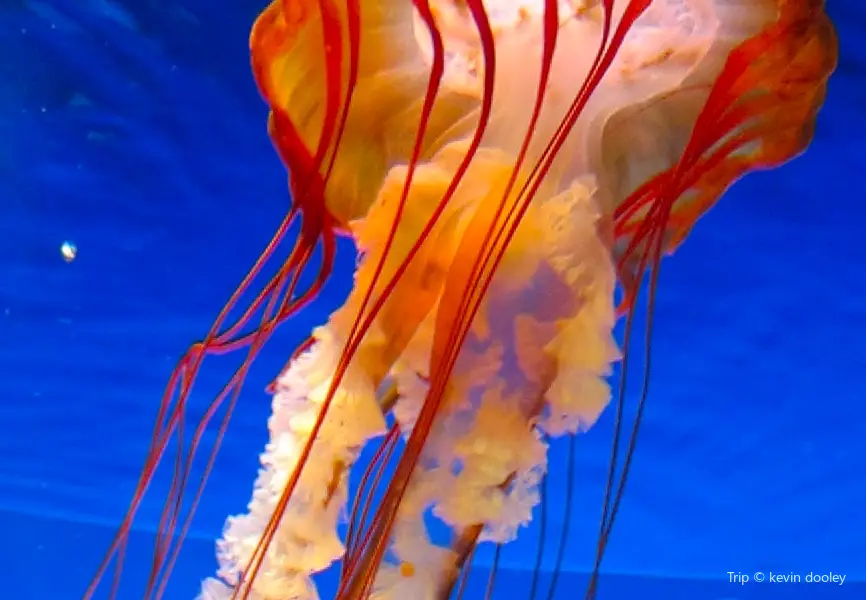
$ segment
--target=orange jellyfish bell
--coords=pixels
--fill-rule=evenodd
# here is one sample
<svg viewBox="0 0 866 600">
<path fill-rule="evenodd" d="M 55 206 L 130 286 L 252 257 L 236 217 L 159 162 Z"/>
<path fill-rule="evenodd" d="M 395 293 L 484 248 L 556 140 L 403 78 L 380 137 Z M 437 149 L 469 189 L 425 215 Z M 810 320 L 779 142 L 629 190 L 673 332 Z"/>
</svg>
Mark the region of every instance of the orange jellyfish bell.
<svg viewBox="0 0 866 600">
<path fill-rule="evenodd" d="M 271 330 L 311 298 L 329 271 L 335 231 L 352 236 L 361 255 L 350 297 L 295 355 L 275 385 L 269 437 L 247 514 L 230 518 L 218 546 L 219 572 L 203 584 L 201 598 L 317 599 L 313 576 L 342 560 L 339 600 L 434 600 L 448 598 L 477 543 L 508 543 L 531 519 L 547 464 L 547 441 L 590 429 L 612 399 L 608 378 L 616 361 L 627 357 L 637 289 L 648 272 L 652 298 L 661 254 L 673 250 L 732 182 L 750 170 L 778 165 L 806 148 L 836 55 L 833 28 L 816 0 L 276 0 L 258 18 L 250 38 L 255 78 L 271 110 L 270 134 L 289 171 L 293 210 L 276 239 L 297 215 L 304 223 L 295 253 L 255 303 L 268 309 L 256 333 L 241 336 L 239 324 L 219 333 L 226 313 L 178 367 L 178 408 L 163 407 L 152 451 L 129 516 L 112 550 L 122 552 L 130 520 L 175 427 L 197 366 L 206 354 L 250 347 L 246 365 L 230 382 L 236 384 Z M 148 591 L 159 597 L 176 556 L 165 542 L 176 532 L 187 471 L 182 468 L 164 514 Z M 597 544 L 597 572 L 625 484 L 638 423 L 634 427 L 619 482 L 614 451 Z M 341 537 L 337 526 L 349 499 L 348 475 L 362 447 L 374 441 L 380 446 L 352 505 L 348 533 Z M 305 293 L 294 292 L 298 274 L 316 242 L 324 243 L 326 259 L 317 283 Z M 629 316 L 622 353 L 614 337 L 616 284 L 626 291 L 620 309 Z M 428 531 L 430 514 L 453 532 L 450 545 L 435 544 Z M 386 481 L 381 500 L 373 502 L 373 488 Z M 621 386 L 616 405 L 621 417 L 624 392 Z M 383 465 L 395 459 L 393 474 Z"/>
</svg>

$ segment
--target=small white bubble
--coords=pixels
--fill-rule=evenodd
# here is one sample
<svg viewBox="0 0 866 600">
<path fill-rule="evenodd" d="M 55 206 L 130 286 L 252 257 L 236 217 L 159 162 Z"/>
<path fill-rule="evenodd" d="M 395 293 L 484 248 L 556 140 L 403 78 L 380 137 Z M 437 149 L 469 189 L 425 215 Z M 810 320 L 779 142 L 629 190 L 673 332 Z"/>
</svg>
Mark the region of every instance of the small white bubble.
<svg viewBox="0 0 866 600">
<path fill-rule="evenodd" d="M 76 258 L 77 254 L 77 248 L 75 244 L 69 241 L 64 241 L 60 248 L 61 255 L 67 263 L 71 263 Z"/>
</svg>

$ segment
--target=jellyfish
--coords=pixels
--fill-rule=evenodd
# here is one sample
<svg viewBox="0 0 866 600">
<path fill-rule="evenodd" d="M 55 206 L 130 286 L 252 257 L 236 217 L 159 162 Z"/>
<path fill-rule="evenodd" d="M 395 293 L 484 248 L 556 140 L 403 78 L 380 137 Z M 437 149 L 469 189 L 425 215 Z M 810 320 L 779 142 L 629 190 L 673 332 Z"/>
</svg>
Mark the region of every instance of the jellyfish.
<svg viewBox="0 0 866 600">
<path fill-rule="evenodd" d="M 147 597 L 161 597 L 190 523 L 178 511 L 184 497 L 197 505 L 204 487 L 189 480 L 189 463 L 218 407 L 234 410 L 237 386 L 273 331 L 314 298 L 331 273 L 338 235 L 351 237 L 359 253 L 353 288 L 346 301 L 293 354 L 273 386 L 269 434 L 246 513 L 229 518 L 217 547 L 219 571 L 201 585 L 201 599 L 319 599 L 314 576 L 339 564 L 338 600 L 436 600 L 451 597 L 477 545 L 510 543 L 530 521 L 539 502 L 550 440 L 588 431 L 607 408 L 618 415 L 588 597 L 595 598 L 598 572 L 625 486 L 647 393 L 648 361 L 630 433 L 623 423 L 624 374 L 612 389 L 612 369 L 628 370 L 641 288 L 648 299 L 643 339 L 648 341 L 661 258 L 678 248 L 695 224 L 734 182 L 748 172 L 778 166 L 806 150 L 837 57 L 834 29 L 818 0 L 275 0 L 258 16 L 250 37 L 253 75 L 270 110 L 268 132 L 288 172 L 291 207 L 271 242 L 202 340 L 191 347 L 174 372 L 159 413 L 149 455 L 127 516 L 86 597 L 105 577 L 112 555 L 122 561 L 131 522 L 169 442 L 182 426 L 192 381 L 203 360 L 214 353 L 246 352 L 242 365 L 196 427 L 186 454 L 179 454 L 157 537 Z M 298 232 L 290 255 L 237 322 L 228 325 L 228 316 L 295 225 Z M 359 468 L 362 448 L 376 448 L 360 489 L 350 493 L 349 472 Z M 450 543 L 436 542 L 429 532 L 432 520 L 450 531 Z M 318 269 L 314 283 L 301 290 L 298 276 L 308 266 Z M 621 341 L 614 327 L 625 320 Z"/>
</svg>

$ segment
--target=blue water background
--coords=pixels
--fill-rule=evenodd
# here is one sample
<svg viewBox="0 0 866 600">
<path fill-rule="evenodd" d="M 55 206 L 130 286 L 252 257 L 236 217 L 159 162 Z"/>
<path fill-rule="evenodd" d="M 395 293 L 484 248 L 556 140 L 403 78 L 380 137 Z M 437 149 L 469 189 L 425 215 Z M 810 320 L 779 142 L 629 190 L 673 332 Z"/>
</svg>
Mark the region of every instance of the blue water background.
<svg viewBox="0 0 866 600">
<path fill-rule="evenodd" d="M 0 563 L 7 569 L 0 600 L 73 600 L 80 597 L 128 503 L 147 447 L 159 398 L 173 364 L 190 342 L 204 335 L 217 311 L 267 242 L 287 207 L 285 176 L 265 134 L 265 111 L 250 78 L 246 35 L 262 3 L 146 0 L 1 0 L 0 5 Z M 862 342 L 866 331 L 866 3 L 837 0 L 829 8 L 841 37 L 841 60 L 810 152 L 780 170 L 751 176 L 736 185 L 663 268 L 658 301 L 652 388 L 636 463 L 606 561 L 599 600 L 642 598 L 705 600 L 866 598 L 866 351 Z M 213 543 L 226 517 L 246 504 L 264 440 L 269 399 L 263 390 L 296 344 L 339 303 L 351 283 L 352 249 L 343 243 L 335 276 L 318 302 L 278 333 L 252 371 L 167 598 L 191 598 L 214 568 Z M 594 431 L 578 440 L 572 533 L 558 599 L 579 598 L 591 557 L 612 422 L 608 414 Z M 120 598 L 138 600 L 168 479 L 163 473 L 140 511 Z M 536 530 L 504 552 L 498 598 L 526 598 L 537 540 Z M 847 576 L 845 585 L 730 583 L 728 572 L 838 573 Z M 234 362 L 214 360 L 204 370 L 189 412 L 197 420 Z M 555 448 L 549 516 L 551 546 L 562 524 L 566 455 Z M 480 555 L 473 583 L 478 598 L 491 553 Z M 67 265 L 58 252 L 65 239 L 77 244 L 78 257 Z"/>
</svg>

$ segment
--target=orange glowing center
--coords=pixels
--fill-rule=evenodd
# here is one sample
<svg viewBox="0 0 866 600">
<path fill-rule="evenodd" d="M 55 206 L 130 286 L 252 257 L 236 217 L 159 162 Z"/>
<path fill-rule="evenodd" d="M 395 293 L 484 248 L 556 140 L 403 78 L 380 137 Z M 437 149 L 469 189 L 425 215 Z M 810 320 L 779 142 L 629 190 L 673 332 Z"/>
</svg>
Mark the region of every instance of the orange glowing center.
<svg viewBox="0 0 866 600">
<path fill-rule="evenodd" d="M 415 568 L 413 563 L 409 562 L 402 562 L 399 569 L 401 576 L 408 578 L 409 577 L 413 577 L 415 573 Z"/>
</svg>

